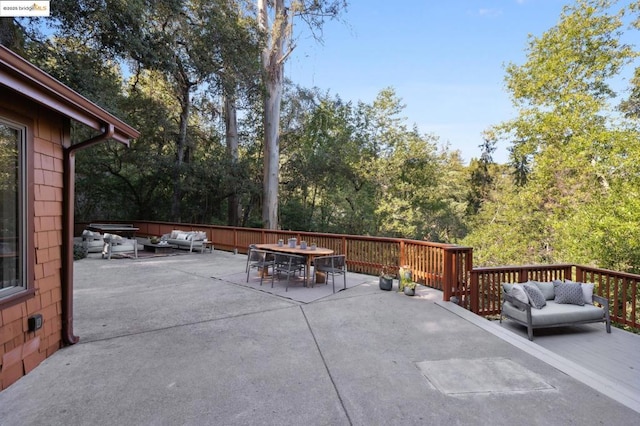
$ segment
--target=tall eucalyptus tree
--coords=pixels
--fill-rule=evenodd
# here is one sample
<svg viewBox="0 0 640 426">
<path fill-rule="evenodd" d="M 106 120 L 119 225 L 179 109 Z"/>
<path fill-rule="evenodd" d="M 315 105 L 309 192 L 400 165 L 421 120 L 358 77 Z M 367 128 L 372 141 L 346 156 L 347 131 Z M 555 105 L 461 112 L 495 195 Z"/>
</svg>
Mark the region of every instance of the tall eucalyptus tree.
<svg viewBox="0 0 640 426">
<path fill-rule="evenodd" d="M 263 73 L 264 93 L 264 167 L 263 210 L 262 215 L 264 228 L 273 229 L 278 228 L 279 150 L 279 125 L 284 77 L 284 64 L 295 47 L 295 42 L 293 36 L 293 25 L 295 17 L 302 19 L 309 27 L 314 34 L 321 29 L 326 19 L 335 18 L 346 5 L 346 0 L 261 0 L 257 0 L 258 24 L 260 29 L 267 37 L 267 42 L 262 51 L 261 60 Z"/>
</svg>

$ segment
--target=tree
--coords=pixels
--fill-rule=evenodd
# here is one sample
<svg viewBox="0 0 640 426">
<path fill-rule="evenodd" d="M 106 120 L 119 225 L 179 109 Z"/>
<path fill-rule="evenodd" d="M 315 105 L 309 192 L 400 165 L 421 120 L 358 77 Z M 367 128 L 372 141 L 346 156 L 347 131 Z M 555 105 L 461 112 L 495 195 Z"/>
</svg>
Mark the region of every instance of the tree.
<svg viewBox="0 0 640 426">
<path fill-rule="evenodd" d="M 279 153 L 279 124 L 283 85 L 284 63 L 295 47 L 292 36 L 294 18 L 298 16 L 305 21 L 313 32 L 321 29 L 326 18 L 335 18 L 342 8 L 346 7 L 346 0 L 293 0 L 286 4 L 285 0 L 257 0 L 258 26 L 267 37 L 267 42 L 262 51 L 261 60 L 263 73 L 264 95 L 264 157 L 263 226 L 268 229 L 276 229 L 278 225 Z"/>
<path fill-rule="evenodd" d="M 13 17 L 0 17 L 0 44 L 15 52 L 21 52 L 24 40 L 24 33 L 23 29 Z"/>
<path fill-rule="evenodd" d="M 495 164 L 492 156 L 496 148 L 496 142 L 493 136 L 488 133 L 484 135 L 484 142 L 480 145 L 481 151 L 481 155 L 479 159 L 472 159 L 470 166 L 470 177 L 467 212 L 471 215 L 477 214 L 483 203 L 488 200 L 489 194 L 492 189 L 495 179 L 494 174 Z"/>
<path fill-rule="evenodd" d="M 503 185 L 502 193 L 481 208 L 479 217 L 484 217 L 467 241 L 477 243 L 481 235 L 487 245 L 494 241 L 504 243 L 499 262 L 505 262 L 506 251 L 512 254 L 511 262 L 563 262 L 586 257 L 578 254 L 573 248 L 579 246 L 585 231 L 580 227 L 586 217 L 594 217 L 594 208 L 610 198 L 614 186 L 621 182 L 620 176 L 627 175 L 625 160 L 630 153 L 630 135 L 625 125 L 613 113 L 611 102 L 615 95 L 609 83 L 637 54 L 620 40 L 625 8 L 613 11 L 613 2 L 601 0 L 582 0 L 564 8 L 558 24 L 539 37 L 530 39 L 526 62 L 522 65 L 508 64 L 506 82 L 518 111 L 517 118 L 491 128 L 498 138 L 512 141 L 511 162 L 514 167 L 515 185 Z M 589 256 L 592 263 L 601 263 L 605 253 Z M 496 258 L 485 257 L 488 263 L 495 263 Z M 583 255 L 592 249 L 588 248 L 582 248 Z"/>
<path fill-rule="evenodd" d="M 246 4 L 232 0 L 201 1 L 164 0 L 153 2 L 142 0 L 121 1 L 117 0 L 86 0 L 76 1 L 60 0 L 52 12 L 58 23 L 57 31 L 60 35 L 81 40 L 103 56 L 128 66 L 127 72 L 132 75 L 131 86 L 135 92 L 139 82 L 147 77 L 143 74 L 150 72 L 167 83 L 163 87 L 171 91 L 180 109 L 169 108 L 177 124 L 173 140 L 174 151 L 173 166 L 165 172 L 172 177 L 173 185 L 171 207 L 171 219 L 179 221 L 183 219 L 182 209 L 189 197 L 187 185 L 191 180 L 193 155 L 198 149 L 196 144 L 204 140 L 197 132 L 198 127 L 195 123 L 202 112 L 193 108 L 211 107 L 215 102 L 204 100 L 207 96 L 213 98 L 221 94 L 227 99 L 226 108 L 216 108 L 229 116 L 227 120 L 230 149 L 229 154 L 233 157 L 237 151 L 233 115 L 238 97 L 246 87 L 256 87 L 259 39 L 255 22 L 246 15 Z M 236 192 L 232 191 L 227 197 L 235 197 Z"/>
</svg>

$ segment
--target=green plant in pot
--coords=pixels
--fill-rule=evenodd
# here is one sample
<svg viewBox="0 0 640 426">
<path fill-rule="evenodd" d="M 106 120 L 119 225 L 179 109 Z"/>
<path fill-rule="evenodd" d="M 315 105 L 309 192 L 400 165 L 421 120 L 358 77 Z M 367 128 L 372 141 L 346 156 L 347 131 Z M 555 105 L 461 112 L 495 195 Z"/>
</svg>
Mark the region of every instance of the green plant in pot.
<svg viewBox="0 0 640 426">
<path fill-rule="evenodd" d="M 379 286 L 381 290 L 390 291 L 393 286 L 393 277 L 392 270 L 391 266 L 387 265 L 382 268 L 379 280 Z"/>
<path fill-rule="evenodd" d="M 415 294 L 416 283 L 414 282 L 408 282 L 404 284 L 404 286 L 403 291 L 405 295 L 412 296 L 416 295 Z"/>
<path fill-rule="evenodd" d="M 156 236 L 151 236 L 149 239 L 149 240 L 152 244 L 156 244 L 160 243 L 160 238 Z"/>
<path fill-rule="evenodd" d="M 412 279 L 412 273 L 408 265 L 400 267 L 399 274 L 399 282 L 398 291 L 403 291 L 406 295 L 413 296 L 415 293 L 415 284 Z"/>
</svg>

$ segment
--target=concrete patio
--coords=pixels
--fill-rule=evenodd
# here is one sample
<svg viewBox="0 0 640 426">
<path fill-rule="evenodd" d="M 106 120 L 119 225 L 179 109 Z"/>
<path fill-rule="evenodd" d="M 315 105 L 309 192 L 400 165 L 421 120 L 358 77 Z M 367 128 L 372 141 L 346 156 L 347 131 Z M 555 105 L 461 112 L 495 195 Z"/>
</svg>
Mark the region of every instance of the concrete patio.
<svg viewBox="0 0 640 426">
<path fill-rule="evenodd" d="M 244 281 L 246 256 L 219 252 L 147 258 L 102 260 L 98 254 L 75 263 L 74 327 L 81 343 L 60 350 L 29 374 L 0 393 L 0 425 L 177 425 L 252 425 L 399 425 L 428 424 L 495 425 L 532 424 L 628 425 L 640 423 L 640 395 L 613 389 L 602 389 L 573 366 L 562 357 L 505 329 L 441 300 L 441 292 L 422 287 L 415 298 L 379 290 L 376 277 L 348 274 L 349 289 L 336 293 L 319 293 L 332 285 L 290 289 L 286 294 L 272 294 Z M 298 291 L 319 292 L 306 303 L 295 299 Z"/>
</svg>

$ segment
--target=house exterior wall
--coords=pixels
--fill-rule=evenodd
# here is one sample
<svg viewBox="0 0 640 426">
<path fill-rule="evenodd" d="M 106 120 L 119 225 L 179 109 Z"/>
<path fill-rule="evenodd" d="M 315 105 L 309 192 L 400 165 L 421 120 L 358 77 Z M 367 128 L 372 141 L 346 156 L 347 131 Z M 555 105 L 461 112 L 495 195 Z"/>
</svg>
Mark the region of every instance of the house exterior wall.
<svg viewBox="0 0 640 426">
<path fill-rule="evenodd" d="M 15 92 L 0 85 L 0 115 L 26 125 L 29 135 L 26 142 L 33 147 L 28 154 L 28 172 L 32 172 L 33 191 L 28 210 L 32 219 L 33 241 L 31 253 L 31 266 L 28 271 L 33 276 L 32 287 L 36 293 L 17 303 L 4 303 L 0 299 L 0 390 L 4 389 L 29 372 L 45 359 L 57 351 L 62 346 L 62 247 L 63 205 L 63 140 L 68 134 L 68 119 L 53 111 L 21 97 Z M 43 318 L 42 328 L 33 332 L 28 332 L 28 318 L 35 314 L 41 314 Z"/>
</svg>

